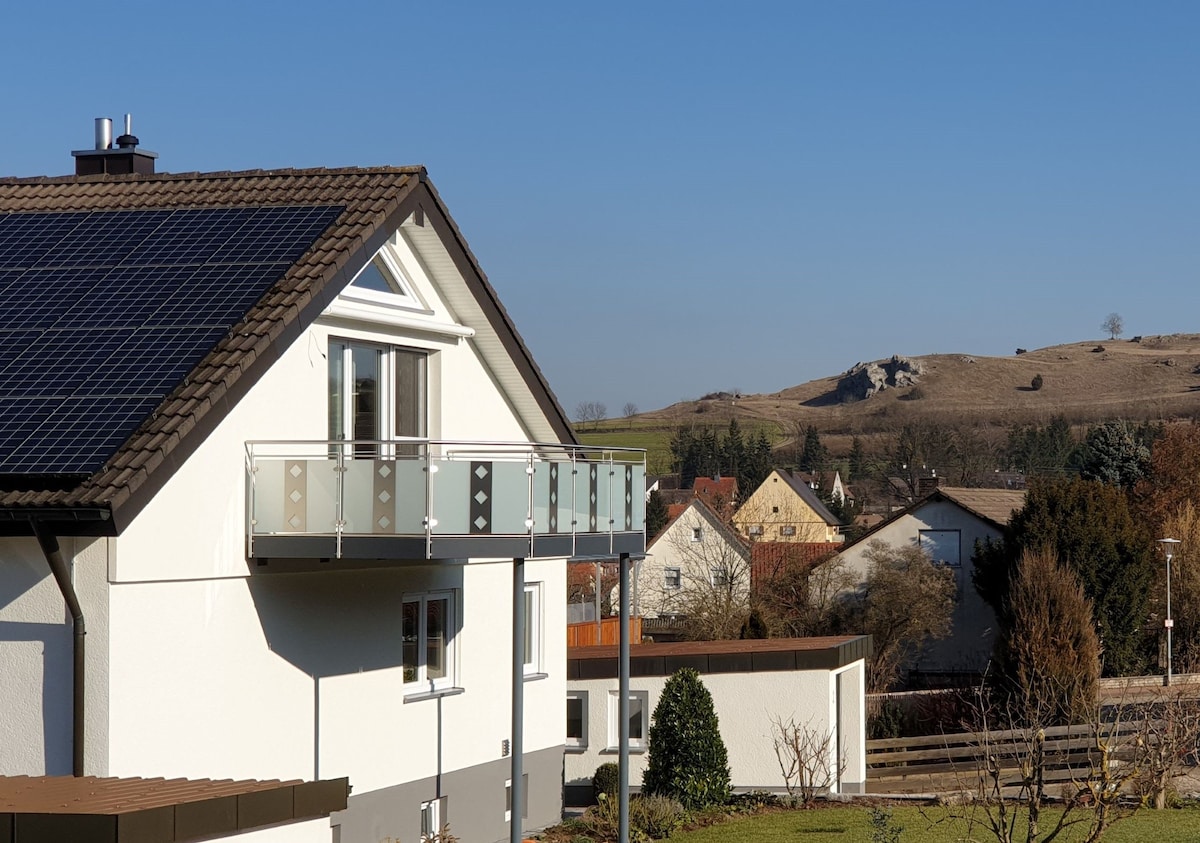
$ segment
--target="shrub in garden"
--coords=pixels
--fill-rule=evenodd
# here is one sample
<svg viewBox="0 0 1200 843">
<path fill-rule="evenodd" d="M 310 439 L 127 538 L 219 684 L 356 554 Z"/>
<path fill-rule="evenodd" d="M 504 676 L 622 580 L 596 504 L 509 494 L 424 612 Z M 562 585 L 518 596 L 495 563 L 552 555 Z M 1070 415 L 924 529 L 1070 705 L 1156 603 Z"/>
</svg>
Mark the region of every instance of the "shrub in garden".
<svg viewBox="0 0 1200 843">
<path fill-rule="evenodd" d="M 1033 378 L 1031 382 L 1031 388 L 1035 391 L 1041 390 L 1044 382 L 1042 374 L 1038 373 Z"/>
<path fill-rule="evenodd" d="M 645 794 L 664 796 L 678 800 L 686 809 L 693 810 L 724 803 L 730 797 L 730 776 L 726 748 L 721 737 L 711 695 L 694 669 L 683 668 L 668 679 L 654 712 L 650 731 L 649 757 L 641 788 Z"/>
<path fill-rule="evenodd" d="M 593 783 L 594 793 L 598 799 L 601 794 L 611 797 L 616 797 L 619 789 L 619 768 L 617 764 L 612 762 L 607 762 L 599 766 L 593 776 Z"/>
</svg>

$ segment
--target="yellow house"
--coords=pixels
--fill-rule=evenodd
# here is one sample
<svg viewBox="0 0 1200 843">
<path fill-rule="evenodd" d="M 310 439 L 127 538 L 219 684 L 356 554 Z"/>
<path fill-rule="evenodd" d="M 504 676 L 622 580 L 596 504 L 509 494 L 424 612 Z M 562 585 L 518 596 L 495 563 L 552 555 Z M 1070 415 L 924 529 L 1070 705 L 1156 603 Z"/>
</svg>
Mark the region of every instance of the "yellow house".
<svg viewBox="0 0 1200 843">
<path fill-rule="evenodd" d="M 746 500 L 733 516 L 734 523 L 741 533 L 754 541 L 821 543 L 840 543 L 845 539 L 840 533 L 841 524 L 803 480 L 790 472 L 775 469 Z"/>
</svg>

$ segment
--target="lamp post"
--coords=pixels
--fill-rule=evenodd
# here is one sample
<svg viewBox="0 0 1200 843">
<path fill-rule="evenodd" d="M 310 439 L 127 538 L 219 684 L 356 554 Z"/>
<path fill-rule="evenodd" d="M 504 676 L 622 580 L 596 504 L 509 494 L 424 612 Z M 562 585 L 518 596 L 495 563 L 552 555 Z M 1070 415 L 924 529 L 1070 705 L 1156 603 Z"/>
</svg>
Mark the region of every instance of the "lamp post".
<svg viewBox="0 0 1200 843">
<path fill-rule="evenodd" d="M 1164 678 L 1164 686 L 1170 686 L 1172 677 L 1172 637 L 1173 619 L 1171 615 L 1171 562 L 1177 545 L 1181 544 L 1181 540 L 1173 538 L 1164 538 L 1157 541 L 1163 546 L 1166 560 L 1166 616 L 1164 622 L 1167 638 L 1166 671 Z"/>
</svg>

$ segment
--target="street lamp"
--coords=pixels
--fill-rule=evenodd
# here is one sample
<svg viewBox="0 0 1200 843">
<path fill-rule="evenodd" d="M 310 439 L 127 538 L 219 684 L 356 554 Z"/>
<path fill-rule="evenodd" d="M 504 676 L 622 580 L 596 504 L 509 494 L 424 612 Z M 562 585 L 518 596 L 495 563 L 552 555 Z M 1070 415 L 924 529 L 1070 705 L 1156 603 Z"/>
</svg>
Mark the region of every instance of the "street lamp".
<svg viewBox="0 0 1200 843">
<path fill-rule="evenodd" d="M 1163 546 L 1166 562 L 1166 615 L 1164 623 L 1167 636 L 1166 671 L 1164 682 L 1164 686 L 1170 686 L 1172 677 L 1172 636 L 1173 620 L 1171 616 L 1171 562 L 1177 545 L 1181 544 L 1181 540 L 1173 538 L 1164 538 L 1157 541 Z"/>
</svg>

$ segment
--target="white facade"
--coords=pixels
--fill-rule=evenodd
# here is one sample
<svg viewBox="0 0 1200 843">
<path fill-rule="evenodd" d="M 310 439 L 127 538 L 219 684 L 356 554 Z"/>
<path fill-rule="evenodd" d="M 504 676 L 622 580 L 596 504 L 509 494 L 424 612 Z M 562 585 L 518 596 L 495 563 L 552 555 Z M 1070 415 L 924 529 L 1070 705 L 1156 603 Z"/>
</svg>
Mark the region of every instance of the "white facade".
<svg viewBox="0 0 1200 843">
<path fill-rule="evenodd" d="M 950 635 L 946 638 L 929 642 L 917 658 L 914 666 L 917 670 L 934 673 L 983 671 L 992 654 L 996 631 L 996 622 L 993 610 L 979 595 L 972 582 L 974 567 L 972 556 L 976 542 L 1001 537 L 1000 525 L 975 515 L 949 500 L 932 499 L 893 519 L 825 564 L 835 564 L 840 560 L 859 582 L 865 581 L 870 565 L 865 556 L 871 541 L 878 540 L 896 547 L 918 545 L 928 553 L 934 562 L 945 567 L 953 574 L 956 588 Z"/>
<path fill-rule="evenodd" d="M 775 753 L 773 738 L 775 721 L 793 722 L 829 739 L 829 770 L 842 770 L 833 792 L 854 793 L 865 791 L 866 769 L 865 670 L 862 658 L 835 669 L 796 669 L 726 672 L 701 672 L 702 681 L 712 695 L 728 757 L 732 786 L 738 790 L 784 791 L 786 784 Z M 616 761 L 618 679 L 569 679 L 568 696 L 582 700 L 584 741 L 568 742 L 565 764 L 565 784 L 584 799 L 590 792 L 592 775 L 601 764 Z M 648 737 L 651 719 L 668 676 L 634 676 L 630 686 L 634 700 L 641 699 L 645 707 L 644 731 Z M 647 741 L 631 740 L 630 786 L 639 787 L 648 761 Z M 643 652 L 649 647 L 672 645 L 645 645 L 634 652 Z"/>
<path fill-rule="evenodd" d="M 511 738 L 512 559 L 475 559 L 354 566 L 337 560 L 318 563 L 313 573 L 254 573 L 246 559 L 246 441 L 329 439 L 328 356 L 332 338 L 417 349 L 428 354 L 428 436 L 438 438 L 547 442 L 553 429 L 480 317 L 460 293 L 461 313 L 449 301 L 464 283 L 427 228 L 389 242 L 391 259 L 402 267 L 420 304 L 397 308 L 343 298 L 278 354 L 278 358 L 116 538 L 62 540 L 88 624 L 86 773 L 93 776 L 300 779 L 349 777 L 356 798 L 405 784 L 390 799 L 405 803 L 344 831 L 341 841 L 416 840 L 421 802 L 443 796 L 443 814 L 465 842 L 484 839 L 463 829 L 503 827 L 505 746 Z M 71 629 L 61 595 L 33 538 L 0 539 L 0 774 L 69 774 L 71 770 Z M 565 686 L 565 565 L 562 559 L 540 559 L 525 563 L 526 582 L 539 584 L 533 626 L 538 663 L 526 683 L 524 744 L 531 791 L 530 827 L 557 818 L 537 794 L 558 805 Z M 400 608 L 406 597 L 431 593 L 447 594 L 453 606 L 446 695 L 421 696 L 404 682 Z M 329 820 L 256 833 L 254 840 L 330 840 Z"/>
<path fill-rule="evenodd" d="M 750 585 L 750 552 L 733 531 L 723 525 L 709 507 L 699 500 L 693 500 L 686 509 L 669 524 L 647 549 L 645 558 L 637 565 L 635 613 L 645 617 L 660 617 L 684 614 L 697 599 L 704 603 L 706 597 L 720 594 L 739 605 L 748 605 Z M 615 590 L 612 603 L 616 604 Z"/>
</svg>

